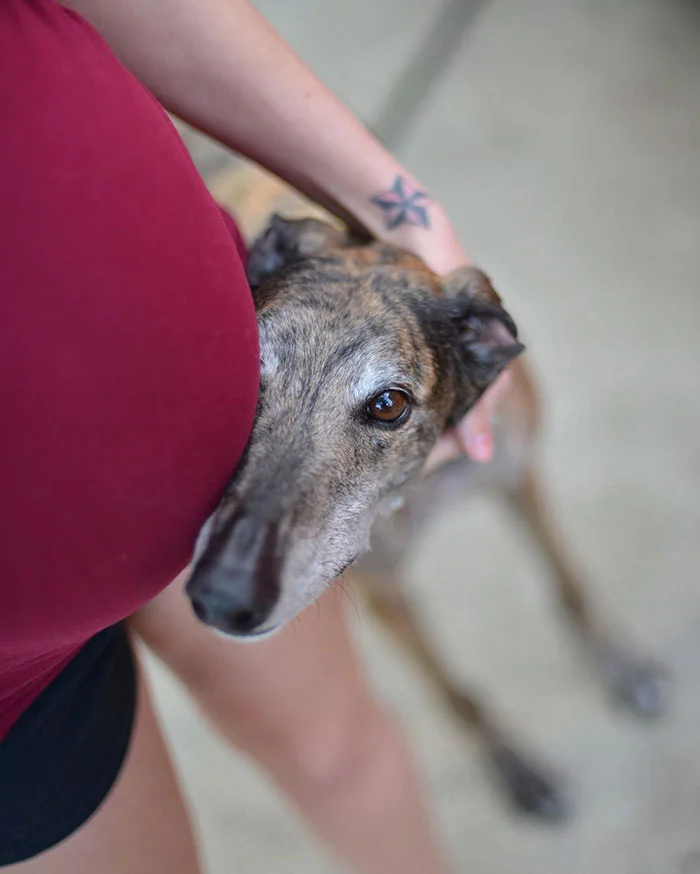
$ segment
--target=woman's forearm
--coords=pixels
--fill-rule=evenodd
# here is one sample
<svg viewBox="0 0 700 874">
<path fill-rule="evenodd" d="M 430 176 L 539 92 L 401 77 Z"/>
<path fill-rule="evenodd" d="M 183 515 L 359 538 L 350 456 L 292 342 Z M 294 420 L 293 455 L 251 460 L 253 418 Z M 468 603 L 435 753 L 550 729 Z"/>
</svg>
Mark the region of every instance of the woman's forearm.
<svg viewBox="0 0 700 874">
<path fill-rule="evenodd" d="M 333 212 L 377 236 L 417 252 L 438 272 L 447 272 L 467 260 L 444 210 L 429 197 L 422 186 L 371 136 L 361 123 L 322 85 L 248 0 L 100 0 L 70 0 L 69 4 L 92 22 L 110 43 L 115 52 L 169 110 L 278 175 Z"/>
</svg>

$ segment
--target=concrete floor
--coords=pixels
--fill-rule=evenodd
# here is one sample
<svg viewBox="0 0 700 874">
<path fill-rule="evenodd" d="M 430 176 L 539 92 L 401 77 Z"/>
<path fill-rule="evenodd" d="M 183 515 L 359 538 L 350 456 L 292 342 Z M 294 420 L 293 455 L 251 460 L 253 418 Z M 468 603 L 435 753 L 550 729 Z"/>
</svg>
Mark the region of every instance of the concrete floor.
<svg viewBox="0 0 700 874">
<path fill-rule="evenodd" d="M 487 687 L 502 714 L 569 779 L 576 811 L 570 824 L 553 829 L 510 817 L 482 770 L 476 747 L 451 726 L 413 670 L 363 616 L 358 632 L 374 684 L 405 722 L 427 781 L 438 825 L 457 872 L 566 870 L 570 874 L 693 874 L 700 871 L 700 596 L 697 573 L 700 556 L 700 295 L 700 6 L 686 0 L 495 0 L 483 9 L 462 48 L 426 104 L 402 149 L 403 158 L 451 212 L 473 257 L 492 273 L 526 337 L 548 412 L 542 447 L 542 469 L 563 530 L 590 574 L 590 588 L 627 636 L 664 661 L 674 676 L 670 710 L 664 721 L 641 725 L 610 708 L 557 620 L 538 558 L 501 509 L 487 498 L 474 500 L 448 519 L 418 551 L 411 581 L 457 674 Z M 336 869 L 255 769 L 213 738 L 171 680 L 155 667 L 157 693 L 199 826 L 210 874 L 236 870 L 314 874 Z M 358 0 L 351 4 L 311 0 L 261 0 L 260 6 L 320 75 L 366 119 L 373 120 L 386 93 L 440 6 L 423 0 Z M 223 158 L 188 138 L 204 170 L 218 169 Z"/>
</svg>

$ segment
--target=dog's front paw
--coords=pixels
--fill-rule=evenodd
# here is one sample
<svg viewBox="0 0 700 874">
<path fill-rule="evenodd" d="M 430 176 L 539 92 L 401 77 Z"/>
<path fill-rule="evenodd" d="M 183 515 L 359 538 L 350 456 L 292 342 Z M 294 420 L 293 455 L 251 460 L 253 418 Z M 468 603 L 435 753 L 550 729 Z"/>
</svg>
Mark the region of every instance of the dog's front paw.
<svg viewBox="0 0 700 874">
<path fill-rule="evenodd" d="M 497 744 L 490 748 L 489 753 L 500 782 L 504 787 L 511 802 L 520 811 L 551 823 L 559 823 L 569 816 L 569 804 L 559 780 L 554 777 L 539 765 L 532 762 L 505 744 Z"/>
<path fill-rule="evenodd" d="M 612 645 L 607 647 L 601 656 L 601 666 L 606 684 L 614 700 L 637 716 L 648 719 L 661 717 L 667 709 L 670 683 L 668 675 L 664 668 L 650 660 L 633 655 L 618 647 Z"/>
</svg>

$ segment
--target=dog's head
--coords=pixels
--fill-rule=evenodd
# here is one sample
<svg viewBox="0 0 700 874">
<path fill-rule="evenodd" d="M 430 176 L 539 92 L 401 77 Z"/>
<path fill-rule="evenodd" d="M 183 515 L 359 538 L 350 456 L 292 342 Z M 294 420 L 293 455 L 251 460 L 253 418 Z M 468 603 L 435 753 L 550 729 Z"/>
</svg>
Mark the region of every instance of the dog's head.
<svg viewBox="0 0 700 874">
<path fill-rule="evenodd" d="M 248 272 L 255 296 L 261 345 L 261 382 L 258 411 L 248 448 L 221 504 L 203 530 L 197 546 L 193 573 L 187 589 L 197 614 L 209 624 L 234 636 L 252 636 L 279 627 L 306 606 L 368 546 L 370 529 L 380 505 L 420 471 L 433 445 L 446 427 L 460 419 L 522 347 L 514 324 L 486 276 L 474 267 L 464 268 L 443 279 L 435 275 L 415 256 L 382 243 L 363 244 L 331 226 L 315 220 L 286 221 L 276 217 L 251 250 Z"/>
</svg>

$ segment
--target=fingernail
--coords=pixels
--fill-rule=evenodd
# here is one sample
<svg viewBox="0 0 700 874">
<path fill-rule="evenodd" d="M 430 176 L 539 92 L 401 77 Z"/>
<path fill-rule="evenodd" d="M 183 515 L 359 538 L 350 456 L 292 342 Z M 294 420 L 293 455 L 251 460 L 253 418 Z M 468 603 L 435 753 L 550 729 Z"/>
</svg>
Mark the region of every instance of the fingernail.
<svg viewBox="0 0 700 874">
<path fill-rule="evenodd" d="M 469 454 L 474 460 L 481 461 L 489 461 L 491 454 L 491 443 L 488 433 L 480 432 L 472 435 L 469 441 Z"/>
</svg>

